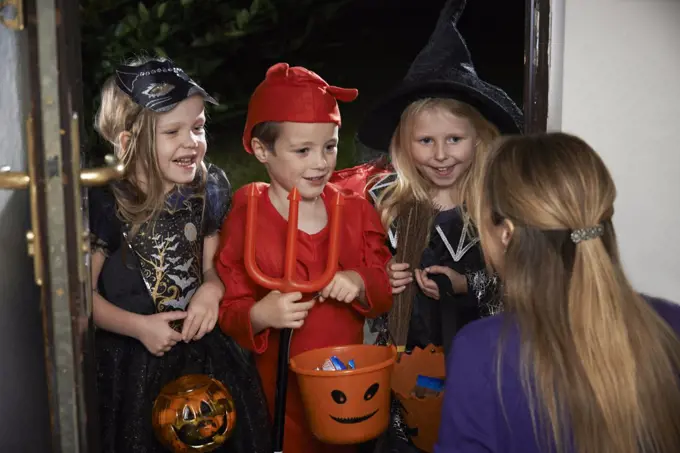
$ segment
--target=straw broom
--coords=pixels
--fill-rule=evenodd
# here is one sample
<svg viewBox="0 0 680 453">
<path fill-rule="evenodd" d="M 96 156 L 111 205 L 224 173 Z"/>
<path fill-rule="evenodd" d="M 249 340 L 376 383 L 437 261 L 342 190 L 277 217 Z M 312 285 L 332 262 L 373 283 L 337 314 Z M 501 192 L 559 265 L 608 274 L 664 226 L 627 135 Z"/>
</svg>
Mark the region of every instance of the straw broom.
<svg viewBox="0 0 680 453">
<path fill-rule="evenodd" d="M 399 263 L 407 262 L 412 271 L 419 267 L 422 255 L 429 242 L 430 233 L 434 220 L 437 211 L 432 203 L 428 201 L 419 201 L 413 200 L 402 205 L 397 214 L 397 249 L 395 257 L 395 261 Z M 394 297 L 393 305 L 388 315 L 388 330 L 392 343 L 397 347 L 398 353 L 397 360 L 399 361 L 406 345 L 411 316 L 413 307 L 413 302 L 418 290 L 417 283 L 408 284 L 405 290 Z M 386 446 L 387 438 L 384 434 L 378 440 L 372 453 L 382 453 Z"/>
<path fill-rule="evenodd" d="M 427 248 L 436 211 L 434 205 L 429 201 L 421 201 L 413 200 L 402 205 L 397 216 L 397 252 L 395 258 L 396 263 L 407 263 L 412 271 L 419 267 L 423 252 Z M 413 283 L 406 286 L 405 290 L 394 297 L 393 306 L 388 315 L 388 328 L 392 341 L 401 353 L 406 344 L 413 307 L 413 302 L 418 290 L 417 284 Z"/>
</svg>

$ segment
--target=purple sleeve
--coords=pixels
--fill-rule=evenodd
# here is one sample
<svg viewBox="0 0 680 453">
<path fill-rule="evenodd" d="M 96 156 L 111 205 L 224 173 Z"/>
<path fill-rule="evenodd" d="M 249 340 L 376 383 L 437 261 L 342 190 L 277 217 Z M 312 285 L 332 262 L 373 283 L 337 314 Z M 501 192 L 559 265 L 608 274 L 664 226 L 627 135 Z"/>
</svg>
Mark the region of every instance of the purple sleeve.
<svg viewBox="0 0 680 453">
<path fill-rule="evenodd" d="M 464 328 L 453 342 L 453 347 L 448 359 L 445 390 L 439 437 L 433 453 L 491 453 L 497 451 L 496 412 L 498 398 L 495 375 L 491 375 L 490 363 L 494 362 L 492 355 L 484 341 L 472 340 L 464 334 L 470 330 Z"/>
<path fill-rule="evenodd" d="M 231 207 L 232 191 L 231 185 L 224 171 L 215 165 L 209 164 L 205 188 L 206 192 L 204 226 L 204 236 L 211 236 L 219 231 Z"/>
</svg>

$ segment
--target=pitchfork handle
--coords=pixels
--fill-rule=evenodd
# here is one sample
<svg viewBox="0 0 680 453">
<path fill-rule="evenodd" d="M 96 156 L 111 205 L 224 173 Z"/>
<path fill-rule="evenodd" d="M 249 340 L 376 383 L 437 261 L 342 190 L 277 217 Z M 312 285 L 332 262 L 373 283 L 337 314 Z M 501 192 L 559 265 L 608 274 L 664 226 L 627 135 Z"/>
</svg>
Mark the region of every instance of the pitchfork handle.
<svg viewBox="0 0 680 453">
<path fill-rule="evenodd" d="M 280 336 L 279 349 L 277 368 L 277 385 L 275 395 L 275 405 L 273 421 L 273 440 L 274 452 L 283 452 L 284 433 L 286 406 L 286 400 L 287 386 L 289 374 L 289 366 L 290 344 L 293 331 L 289 327 L 281 330 Z"/>
</svg>

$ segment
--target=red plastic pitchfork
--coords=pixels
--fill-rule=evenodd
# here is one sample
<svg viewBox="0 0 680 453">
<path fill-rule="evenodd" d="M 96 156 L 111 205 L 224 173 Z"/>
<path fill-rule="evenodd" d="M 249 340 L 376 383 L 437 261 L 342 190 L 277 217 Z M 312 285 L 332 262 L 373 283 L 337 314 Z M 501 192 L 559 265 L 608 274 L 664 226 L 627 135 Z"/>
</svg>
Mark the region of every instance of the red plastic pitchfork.
<svg viewBox="0 0 680 453">
<path fill-rule="evenodd" d="M 256 262 L 256 252 L 255 248 L 258 200 L 261 194 L 256 185 L 252 183 L 247 194 L 248 198 L 244 251 L 244 263 L 249 276 L 259 285 L 272 290 L 277 290 L 283 293 L 295 292 L 308 293 L 316 293 L 330 283 L 338 268 L 341 216 L 345 198 L 338 191 L 332 201 L 332 212 L 330 216 L 330 232 L 328 256 L 326 268 L 322 275 L 315 279 L 307 281 L 299 281 L 295 279 L 297 259 L 297 247 L 298 215 L 300 196 L 298 189 L 294 187 L 288 195 L 289 204 L 288 221 L 284 262 L 284 273 L 282 278 L 277 278 L 266 275 L 259 267 Z M 273 431 L 273 448 L 275 453 L 283 453 L 283 445 L 290 345 L 293 329 L 287 328 L 281 331 L 279 348 Z"/>
</svg>

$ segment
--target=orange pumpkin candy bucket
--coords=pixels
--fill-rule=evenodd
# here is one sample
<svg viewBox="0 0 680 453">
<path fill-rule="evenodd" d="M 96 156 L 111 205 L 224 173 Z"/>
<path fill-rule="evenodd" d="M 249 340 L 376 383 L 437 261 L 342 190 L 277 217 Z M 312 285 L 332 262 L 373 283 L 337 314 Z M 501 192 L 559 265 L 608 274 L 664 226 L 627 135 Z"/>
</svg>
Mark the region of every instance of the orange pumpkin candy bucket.
<svg viewBox="0 0 680 453">
<path fill-rule="evenodd" d="M 157 438 L 167 448 L 174 453 L 207 453 L 221 447 L 232 434 L 236 421 L 236 414 L 231 394 L 222 383 L 205 375 L 192 374 L 183 376 L 165 385 L 154 403 L 152 414 L 152 425 Z"/>
<path fill-rule="evenodd" d="M 387 429 L 390 415 L 391 387 L 391 376 L 397 353 L 395 348 L 362 344 L 316 349 L 302 353 L 290 359 L 290 369 L 296 374 L 308 422 L 313 434 L 321 441 L 330 444 L 357 444 L 376 438 Z M 319 369 L 328 358 L 335 356 L 345 363 L 353 360 L 356 368 L 340 371 L 327 371 Z"/>
</svg>

